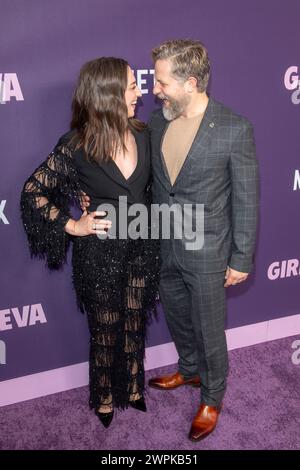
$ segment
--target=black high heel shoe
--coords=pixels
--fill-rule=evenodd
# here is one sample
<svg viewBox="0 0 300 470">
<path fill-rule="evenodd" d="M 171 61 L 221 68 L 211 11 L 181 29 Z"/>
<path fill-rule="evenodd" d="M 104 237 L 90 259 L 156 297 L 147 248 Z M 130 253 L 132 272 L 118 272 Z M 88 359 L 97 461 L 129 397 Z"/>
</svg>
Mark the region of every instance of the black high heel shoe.
<svg viewBox="0 0 300 470">
<path fill-rule="evenodd" d="M 129 405 L 134 408 L 140 411 L 145 412 L 147 411 L 146 403 L 145 402 L 144 397 L 142 397 L 136 400 L 130 401 L 129 400 Z"/>
<path fill-rule="evenodd" d="M 102 413 L 98 411 L 96 411 L 96 414 L 101 422 L 105 428 L 108 428 L 110 425 L 112 421 L 114 413 L 114 410 L 110 411 L 112 412 L 104 413 Z"/>
</svg>

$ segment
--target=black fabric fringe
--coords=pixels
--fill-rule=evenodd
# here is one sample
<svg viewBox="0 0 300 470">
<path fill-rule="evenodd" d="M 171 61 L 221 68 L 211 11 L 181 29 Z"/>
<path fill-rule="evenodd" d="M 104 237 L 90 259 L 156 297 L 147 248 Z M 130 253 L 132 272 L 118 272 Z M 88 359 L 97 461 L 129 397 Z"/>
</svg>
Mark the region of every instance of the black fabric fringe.
<svg viewBox="0 0 300 470">
<path fill-rule="evenodd" d="M 72 237 L 71 237 L 64 231 L 64 227 L 70 217 L 70 206 L 72 202 L 78 205 L 80 198 L 80 187 L 76 170 L 69 149 L 63 145 L 59 145 L 25 182 L 21 195 L 20 207 L 22 220 L 28 239 L 31 255 L 44 259 L 50 269 L 59 269 L 65 261 L 68 248 Z M 41 203 L 39 208 L 39 198 L 45 198 Z"/>
<path fill-rule="evenodd" d="M 159 253 L 157 240 L 127 240 L 111 239 L 101 240 L 93 236 L 75 238 L 73 252 L 73 280 L 79 308 L 87 313 L 91 337 L 90 350 L 90 407 L 96 410 L 107 400 L 111 399 L 116 407 L 125 408 L 134 395 L 141 396 L 144 392 L 144 370 L 145 332 L 147 321 L 151 314 L 156 312 L 156 302 L 159 278 Z"/>
</svg>

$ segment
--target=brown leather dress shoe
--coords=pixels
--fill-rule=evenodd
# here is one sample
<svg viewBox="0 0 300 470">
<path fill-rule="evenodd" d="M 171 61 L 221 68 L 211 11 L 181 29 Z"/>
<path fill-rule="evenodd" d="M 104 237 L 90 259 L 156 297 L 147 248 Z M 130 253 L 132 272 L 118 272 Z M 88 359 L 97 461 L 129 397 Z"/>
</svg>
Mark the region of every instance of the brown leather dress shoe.
<svg viewBox="0 0 300 470">
<path fill-rule="evenodd" d="M 178 371 L 174 374 L 160 377 L 153 378 L 149 380 L 148 385 L 151 387 L 162 390 L 171 390 L 183 385 L 191 385 L 195 387 L 200 387 L 200 378 L 196 377 L 189 379 L 185 379 Z"/>
<path fill-rule="evenodd" d="M 205 438 L 215 429 L 220 412 L 220 408 L 203 404 L 201 404 L 199 409 L 193 421 L 189 434 L 189 439 L 193 441 L 197 441 L 201 440 Z"/>
</svg>

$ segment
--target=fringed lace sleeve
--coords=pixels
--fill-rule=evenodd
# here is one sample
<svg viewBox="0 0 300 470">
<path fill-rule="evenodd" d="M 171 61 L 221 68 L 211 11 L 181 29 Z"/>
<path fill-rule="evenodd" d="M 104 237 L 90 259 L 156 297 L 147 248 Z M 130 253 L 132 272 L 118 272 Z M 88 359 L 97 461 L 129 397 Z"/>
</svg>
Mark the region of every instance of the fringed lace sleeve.
<svg viewBox="0 0 300 470">
<path fill-rule="evenodd" d="M 70 217 L 70 205 L 72 201 L 78 201 L 80 196 L 80 189 L 76 169 L 73 162 L 72 153 L 68 146 L 59 142 L 53 151 L 48 157 L 34 172 L 27 180 L 24 185 L 21 196 L 21 214 L 24 227 L 28 238 L 31 255 L 45 259 L 47 264 L 50 269 L 59 269 L 65 261 L 68 248 L 71 238 L 63 229 Z"/>
</svg>

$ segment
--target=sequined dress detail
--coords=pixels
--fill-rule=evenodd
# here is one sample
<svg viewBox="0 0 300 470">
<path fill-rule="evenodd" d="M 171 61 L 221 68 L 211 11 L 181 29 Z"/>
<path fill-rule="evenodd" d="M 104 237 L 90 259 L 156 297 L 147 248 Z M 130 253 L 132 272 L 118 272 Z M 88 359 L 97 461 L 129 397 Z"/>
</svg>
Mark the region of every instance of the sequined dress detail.
<svg viewBox="0 0 300 470">
<path fill-rule="evenodd" d="M 79 309 L 87 314 L 90 336 L 90 355 L 89 359 L 90 387 L 90 407 L 97 411 L 101 405 L 111 403 L 116 407 L 125 408 L 129 402 L 144 393 L 144 357 L 146 324 L 150 314 L 155 311 L 159 274 L 159 241 L 149 239 L 100 239 L 94 235 L 80 237 L 70 236 L 64 231 L 64 227 L 71 215 L 70 209 L 71 205 L 80 206 L 80 198 L 82 189 L 91 197 L 91 210 L 95 210 L 100 202 L 111 202 L 118 210 L 117 195 L 128 196 L 129 205 L 137 202 L 149 204 L 150 156 L 147 133 L 143 132 L 136 136 L 138 152 L 138 163 L 133 175 L 126 181 L 113 162 L 104 165 L 92 164 L 85 159 L 82 152 L 76 152 L 69 143 L 72 134 L 68 133 L 63 136 L 50 154 L 25 182 L 21 196 L 21 216 L 28 239 L 31 255 L 44 259 L 49 269 L 60 269 L 66 261 L 68 248 L 72 244 L 72 277 Z"/>
</svg>

